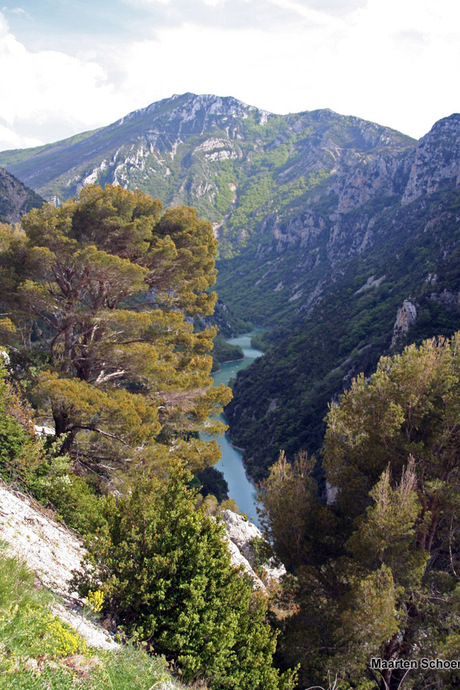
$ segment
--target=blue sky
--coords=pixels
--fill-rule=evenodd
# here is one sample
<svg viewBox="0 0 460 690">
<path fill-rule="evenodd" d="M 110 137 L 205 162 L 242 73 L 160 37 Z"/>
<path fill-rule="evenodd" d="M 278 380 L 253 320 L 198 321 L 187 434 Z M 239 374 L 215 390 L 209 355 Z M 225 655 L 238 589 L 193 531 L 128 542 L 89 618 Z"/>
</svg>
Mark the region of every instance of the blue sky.
<svg viewBox="0 0 460 690">
<path fill-rule="evenodd" d="M 0 0 L 0 150 L 36 145 L 61 139 L 74 133 L 109 124 L 129 112 L 176 93 L 191 92 L 233 96 L 271 112 L 284 113 L 325 108 L 379 122 L 418 138 L 427 132 L 436 120 L 459 111 L 458 76 L 460 64 L 460 0 L 109 0 Z"/>
</svg>

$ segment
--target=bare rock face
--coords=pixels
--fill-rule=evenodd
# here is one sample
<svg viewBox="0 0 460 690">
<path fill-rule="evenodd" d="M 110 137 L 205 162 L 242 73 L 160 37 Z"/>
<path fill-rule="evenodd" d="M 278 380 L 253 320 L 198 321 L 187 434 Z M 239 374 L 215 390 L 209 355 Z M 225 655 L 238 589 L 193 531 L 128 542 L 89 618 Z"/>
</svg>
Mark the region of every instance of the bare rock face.
<svg viewBox="0 0 460 690">
<path fill-rule="evenodd" d="M 0 540 L 7 542 L 11 552 L 25 560 L 29 568 L 35 571 L 40 582 L 52 591 L 64 597 L 63 604 L 57 604 L 53 608 L 53 613 L 74 627 L 90 645 L 103 649 L 113 650 L 119 647 L 102 628 L 83 617 L 80 611 L 81 603 L 75 592 L 69 594 L 69 583 L 74 569 L 79 569 L 85 551 L 78 538 L 74 534 L 54 520 L 39 506 L 22 494 L 12 491 L 5 486 L 0 486 Z"/>
<path fill-rule="evenodd" d="M 35 207 L 40 207 L 44 201 L 40 196 L 28 188 L 12 175 L 3 168 L 0 168 L 0 222 L 15 223 L 19 222 L 22 215 Z"/>
<path fill-rule="evenodd" d="M 415 323 L 417 316 L 417 310 L 415 305 L 409 300 L 404 300 L 403 305 L 398 310 L 393 332 L 393 337 L 391 347 L 394 348 L 397 344 L 399 340 L 407 334 L 411 326 Z"/>
<path fill-rule="evenodd" d="M 79 568 L 84 552 L 82 545 L 74 535 L 47 515 L 43 510 L 21 494 L 12 492 L 5 487 L 0 487 L 0 538 L 10 544 L 13 551 L 25 560 L 30 568 L 35 571 L 43 584 L 57 593 L 65 595 L 69 594 L 68 585 L 72 575 L 72 571 Z"/>
<path fill-rule="evenodd" d="M 454 181 L 456 186 L 460 186 L 460 114 L 456 114 L 436 122 L 431 131 L 418 142 L 413 161 L 408 182 L 402 200 L 402 205 L 407 204 L 425 194 L 430 194 L 440 189 L 445 185 Z"/>
<path fill-rule="evenodd" d="M 231 562 L 234 567 L 238 568 L 242 567 L 245 572 L 250 576 L 253 581 L 255 587 L 260 590 L 265 590 L 265 585 L 256 573 L 247 559 L 242 554 L 236 545 L 227 534 L 226 537 L 231 558 Z"/>
<path fill-rule="evenodd" d="M 334 504 L 337 498 L 338 491 L 338 487 L 335 487 L 328 482 L 326 482 L 326 502 L 328 506 Z"/>
<path fill-rule="evenodd" d="M 267 583 L 279 580 L 286 572 L 284 566 L 276 564 L 272 559 L 262 567 L 264 571 L 262 579 L 257 576 L 253 569 L 255 555 L 252 545 L 252 541 L 256 538 L 264 538 L 258 527 L 241 516 L 229 510 L 224 510 L 222 513 L 227 535 L 231 545 L 232 558 L 236 558 L 234 561 L 237 566 L 241 564 L 254 579 L 256 586 L 265 589 L 265 586 L 262 580 Z M 240 563 L 235 551 L 235 547 L 240 555 Z"/>
</svg>

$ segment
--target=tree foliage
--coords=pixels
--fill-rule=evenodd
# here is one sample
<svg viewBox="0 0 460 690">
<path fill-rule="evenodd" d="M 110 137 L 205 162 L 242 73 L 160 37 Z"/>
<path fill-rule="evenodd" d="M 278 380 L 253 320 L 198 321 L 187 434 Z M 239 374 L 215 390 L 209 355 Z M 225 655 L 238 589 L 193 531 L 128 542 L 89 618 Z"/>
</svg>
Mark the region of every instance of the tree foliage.
<svg viewBox="0 0 460 690">
<path fill-rule="evenodd" d="M 128 634 L 135 634 L 153 650 L 177 661 L 186 680 L 206 676 L 212 688 L 247 690 L 269 690 L 293 688 L 292 672 L 281 675 L 273 668 L 272 659 L 276 644 L 276 636 L 265 621 L 266 602 L 262 596 L 253 594 L 250 580 L 231 565 L 228 547 L 223 539 L 223 527 L 202 510 L 195 510 L 195 493 L 185 486 L 188 477 L 179 466 L 171 470 L 167 481 L 154 476 L 138 482 L 132 493 L 118 499 L 110 498 L 105 505 L 106 528 L 100 530 L 90 543 L 90 567 L 80 581 L 82 595 L 98 587 L 104 593 L 104 611 L 118 625 L 122 624 Z"/>
<path fill-rule="evenodd" d="M 205 425 L 208 433 L 221 430 L 220 423 L 208 420 L 230 397 L 226 388 L 212 388 L 210 351 L 215 330 L 210 328 L 195 334 L 192 321 L 195 315 L 212 313 L 216 295 L 208 291 L 215 281 L 214 256 L 217 247 L 210 224 L 197 218 L 194 210 L 183 206 L 162 212 L 160 203 L 143 194 L 109 186 L 104 190 L 95 185 L 84 187 L 77 198 L 56 208 L 49 203 L 23 217 L 23 236 L 5 233 L 0 260 L 3 289 L 0 297 L 18 330 L 15 342 L 30 350 L 39 349 L 47 353 L 49 364 L 37 376 L 34 389 L 35 401 L 52 415 L 57 436 L 65 438 L 63 448 L 82 464 L 109 474 L 117 466 L 164 455 L 170 445 L 197 471 L 213 463 L 218 455 L 215 444 L 200 441 L 197 432 Z"/>
<path fill-rule="evenodd" d="M 327 506 L 320 503 L 305 464 L 299 461 L 289 466 L 283 456 L 273 468 L 262 490 L 266 526 L 279 555 L 284 554 L 294 578 L 287 578 L 285 586 L 294 604 L 294 615 L 286 620 L 282 651 L 286 663 L 302 662 L 301 680 L 307 684 L 327 682 L 328 674 L 341 679 L 341 688 L 396 690 L 403 681 L 406 688 L 452 688 L 460 677 L 456 671 L 412 671 L 404 677 L 405 669 L 371 669 L 371 656 L 393 661 L 425 658 L 458 658 L 460 626 L 458 603 L 459 550 L 460 380 L 460 333 L 449 341 L 442 338 L 425 341 L 420 347 L 410 346 L 393 358 L 382 358 L 374 375 L 367 379 L 359 376 L 338 403 L 330 407 L 324 450 L 324 464 L 330 500 Z"/>
</svg>

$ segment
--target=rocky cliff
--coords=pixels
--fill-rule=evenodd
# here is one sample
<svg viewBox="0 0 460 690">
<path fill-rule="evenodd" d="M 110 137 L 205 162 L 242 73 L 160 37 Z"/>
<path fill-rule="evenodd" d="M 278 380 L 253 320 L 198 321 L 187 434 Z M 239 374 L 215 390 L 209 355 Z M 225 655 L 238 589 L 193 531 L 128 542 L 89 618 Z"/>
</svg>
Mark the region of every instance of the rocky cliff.
<svg viewBox="0 0 460 690">
<path fill-rule="evenodd" d="M 303 198 L 296 204 L 291 204 L 288 214 L 268 213 L 254 232 L 254 240 L 240 252 L 238 261 L 220 261 L 219 295 L 232 309 L 244 308 L 248 317 L 256 321 L 278 326 L 281 321 L 308 315 L 334 281 L 342 274 L 346 263 L 357 257 L 363 258 L 380 248 L 393 248 L 433 224 L 438 214 L 436 206 L 442 194 L 459 188 L 460 114 L 439 121 L 426 136 L 413 146 L 380 148 L 375 132 L 372 148 L 368 152 L 344 151 L 336 153 L 340 161 L 313 197 Z"/>
<path fill-rule="evenodd" d="M 45 202 L 40 196 L 28 188 L 12 175 L 2 168 L 0 168 L 0 222 L 13 223 L 19 222 L 22 215 L 35 207 L 39 207 Z"/>
<path fill-rule="evenodd" d="M 313 219 L 309 209 L 278 228 L 277 237 L 256 252 L 244 251 L 235 266 L 229 262 L 221 280 L 220 296 L 234 308 L 246 304 L 248 316 L 254 318 L 257 313 L 265 314 L 265 321 L 276 326 L 265 339 L 266 355 L 238 377 L 234 390 L 234 398 L 226 411 L 235 444 L 246 449 L 244 459 L 252 476 L 261 477 L 283 448 L 290 456 L 300 449 L 319 454 L 322 442 L 327 405 L 338 397 L 360 371 L 370 374 L 382 354 L 394 354 L 408 343 L 439 335 L 449 336 L 460 327 L 460 201 L 459 168 L 460 115 L 454 115 L 439 122 L 416 146 L 395 161 L 395 184 L 390 188 L 386 172 L 381 181 L 382 195 L 377 192 L 379 176 L 374 174 L 374 196 L 361 204 L 361 191 L 354 183 L 357 171 L 343 177 L 333 213 Z M 345 212 L 337 211 L 350 203 L 354 208 Z"/>
</svg>

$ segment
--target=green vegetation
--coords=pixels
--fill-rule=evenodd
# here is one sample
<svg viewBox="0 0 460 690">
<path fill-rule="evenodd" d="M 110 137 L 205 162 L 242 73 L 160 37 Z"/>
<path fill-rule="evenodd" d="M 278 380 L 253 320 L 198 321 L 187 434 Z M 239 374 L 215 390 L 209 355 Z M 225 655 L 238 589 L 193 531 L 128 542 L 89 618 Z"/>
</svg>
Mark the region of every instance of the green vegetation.
<svg viewBox="0 0 460 690">
<path fill-rule="evenodd" d="M 64 623 L 51 612 L 52 598 L 47 592 L 34 589 L 34 575 L 24 563 L 0 549 L 0 636 L 2 651 L 0 662 L 0 687 L 6 690 L 39 690 L 51 687 L 56 690 L 70 690 L 70 688 L 108 690 L 147 690 L 160 681 L 174 683 L 174 688 L 183 687 L 174 682 L 161 659 L 149 656 L 143 651 L 127 646 L 117 651 L 105 652 L 89 647 L 80 635 L 70 626 Z"/>
<path fill-rule="evenodd" d="M 395 689 L 402 686 L 422 690 L 426 688 L 453 689 L 460 679 L 459 670 L 432 671 L 396 669 L 374 670 L 370 663 L 371 657 L 388 660 L 458 659 L 460 627 L 458 596 L 459 543 L 458 539 L 460 416 L 460 331 L 450 340 L 427 340 L 418 348 L 413 345 L 394 358 L 382 358 L 370 379 L 359 376 L 338 404 L 330 405 L 324 450 L 326 479 L 337 498 L 325 505 L 320 502 L 312 475 L 314 460 L 303 453 L 290 465 L 283 453 L 262 487 L 265 527 L 275 551 L 291 570 L 281 600 L 290 602 L 290 614 L 284 619 L 281 650 L 285 663 L 302 663 L 301 687 L 313 684 L 323 685 L 335 678 L 341 690 Z"/>
<path fill-rule="evenodd" d="M 171 471 L 167 484 L 154 478 L 138 482 L 129 496 L 107 500 L 104 513 L 107 521 L 107 528 L 98 532 L 90 544 L 90 567 L 81 581 L 80 590 L 83 595 L 98 587 L 104 594 L 103 612 L 111 616 L 114 623 L 147 643 L 151 650 L 177 660 L 184 678 L 189 681 L 205 676 L 212 688 L 233 688 L 237 690 L 266 690 L 293 687 L 292 674 L 280 675 L 271 665 L 277 638 L 265 622 L 266 602 L 262 597 L 253 596 L 250 580 L 231 566 L 229 551 L 222 537 L 223 528 L 201 510 L 195 510 L 195 494 L 186 487 L 184 480 L 190 478 L 179 470 Z"/>
<path fill-rule="evenodd" d="M 284 449 L 290 458 L 301 448 L 317 455 L 322 445 L 328 403 L 350 385 L 352 379 L 361 371 L 367 376 L 374 370 L 381 355 L 399 350 L 409 341 L 421 342 L 425 338 L 441 334 L 450 337 L 460 326 L 460 313 L 456 296 L 460 290 L 458 270 L 458 227 L 456 216 L 460 208 L 460 196 L 457 190 L 432 196 L 396 212 L 390 208 L 374 221 L 377 231 L 384 239 L 364 257 L 352 258 L 342 265 L 342 275 L 333 279 L 332 271 L 317 305 L 305 319 L 284 308 L 277 321 L 269 317 L 276 326 L 257 340 L 265 352 L 265 356 L 239 374 L 233 388 L 234 398 L 225 410 L 235 444 L 245 449 L 244 461 L 251 475 L 259 480 Z M 417 311 L 417 320 L 407 334 L 392 346 L 393 328 L 398 310 L 409 296 Z M 254 290 L 253 308 L 268 316 L 280 308 L 282 289 L 275 293 Z M 233 309 L 242 308 L 245 298 L 242 291 L 248 288 L 246 276 L 251 275 L 251 266 L 240 257 L 241 279 L 234 283 Z M 286 279 L 284 271 L 296 257 L 293 252 L 284 256 L 279 273 L 273 275 L 273 284 Z M 313 271 L 305 277 L 305 293 L 308 293 L 318 276 Z M 434 218 L 430 232 L 424 232 L 426 213 Z M 382 280 L 376 285 L 362 290 L 371 276 Z M 387 231 L 389 224 L 395 231 Z M 319 478 L 319 464 L 315 470 Z M 429 275 L 437 277 L 430 282 Z"/>
<path fill-rule="evenodd" d="M 198 219 L 193 209 L 178 206 L 162 214 L 160 201 L 117 187 L 88 186 L 74 199 L 57 208 L 49 204 L 24 216 L 22 230 L 2 226 L 0 235 L 1 307 L 0 331 L 5 369 L 0 372 L 0 471 L 3 477 L 31 493 L 86 538 L 91 566 L 78 578 L 81 591 L 118 631 L 151 653 L 164 654 L 183 678 L 217 690 L 289 690 L 295 686 L 295 672 L 279 673 L 274 664 L 277 635 L 267 621 L 267 599 L 253 591 L 252 581 L 233 567 L 221 524 L 211 513 L 219 512 L 215 496 L 198 496 L 190 486 L 194 473 L 210 486 L 216 478 L 206 470 L 218 459 L 217 443 L 201 440 L 198 432 L 218 433 L 223 425 L 214 419 L 231 394 L 229 389 L 212 387 L 210 350 L 217 328 L 193 329 L 195 316 L 202 322 L 213 310 L 216 295 L 208 291 L 215 281 L 214 258 L 216 243 L 209 224 Z M 1 643 L 7 653 L 5 670 L 20 687 L 151 687 L 159 682 L 163 668 L 143 654 L 127 651 L 109 658 L 87 650 L 76 634 L 43 609 L 39 611 L 27 593 L 22 603 L 6 597 Z M 55 434 L 38 438 L 33 430 L 37 418 Z M 21 591 L 31 590 L 20 570 Z M 221 505 L 235 508 L 233 500 Z"/>
<path fill-rule="evenodd" d="M 286 690 L 297 684 L 292 669 L 301 664 L 299 688 L 321 685 L 348 690 L 451 690 L 459 683 L 457 672 L 411 673 L 371 669 L 370 657 L 397 660 L 458 657 L 459 624 L 458 557 L 459 338 L 422 341 L 434 335 L 450 336 L 460 328 L 458 250 L 459 192 L 449 182 L 405 205 L 401 202 L 409 174 L 414 142 L 387 129 L 323 110 L 294 116 L 269 116 L 231 101 L 225 115 L 189 94 L 156 105 L 104 130 L 18 158 L 13 165 L 31 175 L 47 194 L 71 194 L 75 185 L 92 173 L 104 184 L 116 179 L 117 187 L 87 187 L 77 199 L 29 213 L 20 229 L 0 226 L 0 336 L 10 358 L 0 385 L 0 469 L 2 476 L 24 487 L 86 537 L 89 551 L 86 570 L 77 578 L 80 590 L 118 631 L 171 662 L 184 679 L 220 690 Z M 216 225 L 220 240 L 220 303 L 213 318 L 227 337 L 248 321 L 273 327 L 255 341 L 267 354 L 238 376 L 227 412 L 235 444 L 244 447 L 250 473 L 260 480 L 266 541 L 256 539 L 252 547 L 259 568 L 273 552 L 289 568 L 280 590 L 255 595 L 249 579 L 231 567 L 218 514 L 225 505 L 225 484 L 211 466 L 219 456 L 215 445 L 201 440 L 199 435 L 222 429 L 214 416 L 230 398 L 229 390 L 211 388 L 211 347 L 215 362 L 238 356 L 210 326 L 217 245 L 211 227 L 198 216 L 203 213 Z M 398 311 L 409 299 L 417 320 L 408 329 L 393 330 Z M 68 634 L 44 616 L 37 632 L 51 630 L 49 652 Z M 35 418 L 56 430 L 56 439 L 38 440 L 31 429 Z M 163 213 L 160 202 L 121 187 L 141 187 L 175 206 Z M 442 137 L 425 167 L 437 184 L 436 154 L 444 152 Z M 183 116 L 193 106 L 194 118 Z"/>
<path fill-rule="evenodd" d="M 244 355 L 242 349 L 238 346 L 227 343 L 221 336 L 216 336 L 213 342 L 213 349 L 211 353 L 213 358 L 213 371 L 217 371 L 222 363 L 236 360 L 243 359 Z"/>
<path fill-rule="evenodd" d="M 49 360 L 34 380 L 34 401 L 54 423 L 57 438 L 63 440 L 62 450 L 69 453 L 85 470 L 96 467 L 99 475 L 113 473 L 117 466 L 145 462 L 166 455 L 173 437 L 177 454 L 181 452 L 195 472 L 216 461 L 216 446 L 199 440 L 197 433 L 206 422 L 208 433 L 218 432 L 222 425 L 206 421 L 230 396 L 225 388 L 212 388 L 210 376 L 211 359 L 208 355 L 216 329 L 208 328 L 196 334 L 185 318 L 212 312 L 216 294 L 206 292 L 215 280 L 214 257 L 216 246 L 210 226 L 188 208 L 180 207 L 161 213 L 161 204 L 138 192 L 128 192 L 118 187 L 85 187 L 78 198 L 57 208 L 48 204 L 23 218 L 24 236 L 11 239 L 0 258 L 4 304 L 13 310 L 18 344 L 40 334 L 31 349 L 44 352 Z"/>
<path fill-rule="evenodd" d="M 192 486 L 196 486 L 204 498 L 210 494 L 216 497 L 216 498 L 219 503 L 228 500 L 228 484 L 224 477 L 223 473 L 213 467 L 210 467 L 197 474 L 192 482 Z"/>
<path fill-rule="evenodd" d="M 18 222 L 21 216 L 35 207 L 40 207 L 45 201 L 37 194 L 23 185 L 20 181 L 10 174 L 5 169 L 0 168 L 0 223 L 11 223 Z"/>
</svg>

